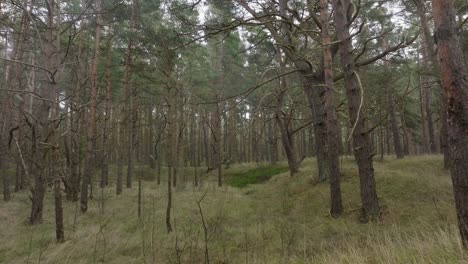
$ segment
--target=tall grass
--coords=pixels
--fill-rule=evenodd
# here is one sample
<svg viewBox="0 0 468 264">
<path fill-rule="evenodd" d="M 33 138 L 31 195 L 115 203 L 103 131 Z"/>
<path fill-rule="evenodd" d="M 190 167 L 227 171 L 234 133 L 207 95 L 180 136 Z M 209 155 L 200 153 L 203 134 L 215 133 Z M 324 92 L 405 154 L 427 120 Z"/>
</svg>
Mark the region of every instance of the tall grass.
<svg viewBox="0 0 468 264">
<path fill-rule="evenodd" d="M 387 159 L 375 164 L 380 201 L 384 209 L 380 221 L 367 224 L 359 224 L 359 195 L 357 170 L 351 158 L 344 158 L 342 162 L 343 182 L 342 186 L 345 214 L 339 219 L 331 218 L 328 211 L 329 201 L 329 185 L 316 183 L 316 166 L 313 160 L 304 161 L 301 172 L 291 179 L 286 171 L 272 177 L 262 184 L 248 185 L 244 188 L 216 187 L 215 175 L 202 175 L 202 187 L 195 188 L 192 183 L 193 176 L 191 168 L 181 171 L 188 184 L 175 189 L 173 222 L 174 232 L 167 234 L 164 222 L 166 199 L 165 183 L 159 187 L 155 181 L 145 181 L 143 192 L 143 218 L 137 219 L 137 189 L 124 189 L 123 195 L 115 196 L 113 185 L 95 194 L 95 199 L 91 200 L 88 213 L 82 215 L 74 203 L 65 203 L 65 227 L 66 243 L 56 244 L 54 240 L 53 201 L 50 192 L 46 198 L 46 207 L 44 223 L 38 226 L 30 226 L 26 224 L 30 203 L 27 193 L 16 193 L 10 203 L 0 202 L 0 263 L 204 263 L 204 243 L 202 223 L 196 202 L 207 191 L 206 197 L 201 204 L 208 229 L 208 244 L 211 263 L 468 263 L 466 254 L 461 250 L 456 223 L 450 179 L 447 173 L 442 168 L 442 159 L 437 156 L 421 156 L 403 160 Z M 257 165 L 235 165 L 226 171 L 226 175 L 236 175 L 254 169 Z M 101 199 L 105 200 L 103 209 L 99 207 Z"/>
</svg>

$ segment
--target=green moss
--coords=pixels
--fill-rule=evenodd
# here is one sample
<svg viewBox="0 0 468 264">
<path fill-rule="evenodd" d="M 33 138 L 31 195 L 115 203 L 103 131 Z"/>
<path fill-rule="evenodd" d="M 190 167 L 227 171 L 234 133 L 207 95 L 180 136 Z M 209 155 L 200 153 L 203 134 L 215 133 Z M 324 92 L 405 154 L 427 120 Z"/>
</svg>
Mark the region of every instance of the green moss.
<svg viewBox="0 0 468 264">
<path fill-rule="evenodd" d="M 247 171 L 234 174 L 228 177 L 227 184 L 231 186 L 241 188 L 245 187 L 250 184 L 256 184 L 265 182 L 275 175 L 286 172 L 288 171 L 288 167 L 280 166 L 272 166 L 268 167 L 261 167 L 253 169 Z"/>
</svg>

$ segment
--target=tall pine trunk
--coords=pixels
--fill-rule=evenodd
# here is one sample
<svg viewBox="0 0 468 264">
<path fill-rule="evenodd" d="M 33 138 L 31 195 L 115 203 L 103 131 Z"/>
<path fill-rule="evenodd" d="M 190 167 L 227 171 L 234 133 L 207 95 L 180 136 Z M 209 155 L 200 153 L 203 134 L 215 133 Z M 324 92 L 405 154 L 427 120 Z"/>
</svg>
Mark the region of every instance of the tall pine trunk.
<svg viewBox="0 0 468 264">
<path fill-rule="evenodd" d="M 87 143 L 85 164 L 81 192 L 81 205 L 80 207 L 82 212 L 86 212 L 88 208 L 88 189 L 92 184 L 91 180 L 95 170 L 96 148 L 96 114 L 97 100 L 98 78 L 98 65 L 100 57 L 101 22 L 101 0 L 97 0 L 96 4 L 98 12 L 97 13 L 97 20 L 95 38 L 95 44 L 94 59 L 91 68 L 91 75 L 90 106 L 90 110 L 88 115 Z"/>
<path fill-rule="evenodd" d="M 373 153 L 368 131 L 365 124 L 365 115 L 363 89 L 359 82 L 354 60 L 352 56 L 353 47 L 350 31 L 350 22 L 348 19 L 348 11 L 353 9 L 350 0 L 333 0 L 335 24 L 337 37 L 339 42 L 340 54 L 344 77 L 344 84 L 348 101 L 348 111 L 353 131 L 352 132 L 354 152 L 357 161 L 360 181 L 360 187 L 362 208 L 361 217 L 361 222 L 367 222 L 371 219 L 376 219 L 380 212 L 379 202 L 377 195 L 373 164 Z"/>
<path fill-rule="evenodd" d="M 171 218 L 172 200 L 172 186 L 173 170 L 174 170 L 173 166 L 175 158 L 174 155 L 175 153 L 173 148 L 176 143 L 175 131 L 174 114 L 174 108 L 172 94 L 172 89 L 169 87 L 167 90 L 168 93 L 167 98 L 167 141 L 166 145 L 167 163 L 168 164 L 167 168 L 168 172 L 167 177 L 167 195 L 166 220 L 166 227 L 168 233 L 172 232 Z"/>
<path fill-rule="evenodd" d="M 103 155 L 101 167 L 101 174 L 100 187 L 103 188 L 108 185 L 109 161 L 110 150 L 109 141 L 109 125 L 111 117 L 111 62 L 112 62 L 111 58 L 112 53 L 111 46 L 111 41 L 109 38 L 107 48 L 107 53 L 108 51 L 106 62 L 106 82 L 105 105 L 105 114 L 103 128 Z"/>
<path fill-rule="evenodd" d="M 339 154 L 340 147 L 339 128 L 335 108 L 336 108 L 333 91 L 333 73 L 332 62 L 333 60 L 330 48 L 331 39 L 329 35 L 328 6 L 328 0 L 320 0 L 320 5 L 321 9 L 320 14 L 320 19 L 322 26 L 323 67 L 324 79 L 324 91 L 322 99 L 326 114 L 325 118 L 327 134 L 327 148 L 326 146 L 328 165 L 328 169 L 330 180 L 330 189 L 331 205 L 330 214 L 334 217 L 340 216 L 343 212 L 340 181 Z"/>
<path fill-rule="evenodd" d="M 440 63 L 443 89 L 447 115 L 447 127 L 449 155 L 451 159 L 451 173 L 454 192 L 457 215 L 461 238 L 464 248 L 468 248 L 468 191 L 468 149 L 468 69 L 465 63 L 462 49 L 457 34 L 457 26 L 455 18 L 455 13 L 454 0 L 432 0 L 434 22 L 435 26 L 435 36 L 437 47 L 437 52 Z"/>
</svg>

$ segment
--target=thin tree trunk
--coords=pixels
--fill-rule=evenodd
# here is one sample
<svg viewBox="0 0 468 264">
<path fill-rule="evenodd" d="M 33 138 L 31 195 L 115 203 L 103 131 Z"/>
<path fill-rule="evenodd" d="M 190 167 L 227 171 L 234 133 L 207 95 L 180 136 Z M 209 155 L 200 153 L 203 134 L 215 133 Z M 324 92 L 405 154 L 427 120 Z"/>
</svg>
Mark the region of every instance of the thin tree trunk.
<svg viewBox="0 0 468 264">
<path fill-rule="evenodd" d="M 123 170 L 124 158 L 123 151 L 119 148 L 121 148 L 121 145 L 119 145 L 117 150 L 116 150 L 118 158 L 117 164 L 117 168 L 116 187 L 116 194 L 119 195 L 122 193 L 123 187 L 122 189 L 123 181 Z M 120 132 L 118 132 L 118 140 L 121 141 L 122 141 L 121 137 L 123 137 L 122 132 L 122 128 L 120 128 Z"/>
<path fill-rule="evenodd" d="M 138 218 L 141 218 L 142 210 L 142 182 L 141 178 L 138 178 Z"/>
<path fill-rule="evenodd" d="M 167 98 L 167 142 L 166 146 L 167 148 L 166 152 L 167 154 L 168 171 L 167 186 L 168 198 L 166 210 L 166 227 L 168 233 L 172 232 L 171 218 L 172 198 L 172 192 L 173 164 L 175 159 L 174 154 L 173 148 L 176 142 L 174 131 L 175 131 L 174 126 L 175 126 L 174 119 L 174 108 L 172 94 L 172 89 L 169 87 L 167 90 L 168 93 Z"/>
<path fill-rule="evenodd" d="M 216 127 L 215 129 L 216 133 L 215 144 L 217 154 L 216 155 L 216 162 L 218 178 L 218 185 L 220 188 L 223 184 L 222 166 L 223 160 L 222 138 L 222 122 L 221 107 L 219 101 L 216 105 L 216 114 L 215 112 L 216 117 L 215 121 Z M 218 96 L 218 101 L 220 98 L 220 96 Z"/>
<path fill-rule="evenodd" d="M 136 95 L 135 87 L 131 83 L 132 74 L 131 67 L 133 61 L 132 54 L 133 44 L 133 40 L 131 36 L 128 41 L 127 51 L 125 63 L 124 90 L 127 90 L 129 93 L 129 98 L 126 99 L 128 106 L 128 111 L 126 114 L 128 119 L 127 127 L 128 125 L 128 133 L 127 156 L 127 168 L 126 187 L 131 189 L 134 169 L 133 155 L 135 154 L 136 125 L 137 120 L 136 105 L 135 99 Z M 130 29 L 133 34 L 135 32 L 135 28 L 136 4 L 136 0 L 132 0 L 132 12 L 130 22 Z"/>
<path fill-rule="evenodd" d="M 100 187 L 103 188 L 108 185 L 109 161 L 110 150 L 109 141 L 109 122 L 111 118 L 111 68 L 112 56 L 111 41 L 109 38 L 107 48 L 108 55 L 107 53 L 106 68 L 106 84 L 105 107 L 105 115 L 103 127 L 103 155 L 101 171 L 101 176 Z"/>
<path fill-rule="evenodd" d="M 78 197 L 80 190 L 80 163 L 82 151 L 80 136 L 81 132 L 84 132 L 84 110 L 82 109 L 75 110 L 70 112 L 70 126 L 71 130 L 67 142 L 69 149 L 69 168 L 70 174 L 68 182 L 69 187 L 68 189 L 67 196 L 72 202 L 76 202 L 80 199 Z M 76 66 L 76 86 L 74 87 L 76 91 L 83 90 L 84 85 L 81 79 L 81 68 L 79 62 Z M 80 98 L 82 93 L 77 96 L 75 96 L 71 90 L 70 109 L 76 107 L 74 106 L 83 103 Z M 82 61 L 82 50 L 83 42 L 82 33 L 80 32 L 77 37 L 78 39 L 78 50 L 77 61 Z"/>
<path fill-rule="evenodd" d="M 8 163 L 6 155 L 6 151 L 5 150 L 4 154 L 0 154 L 0 173 L 2 174 L 3 186 L 3 197 L 4 201 L 8 201 L 11 199 L 10 188 L 10 181 L 7 169 L 8 169 Z M 7 140 L 5 139 L 3 140 L 2 138 L 2 142 L 7 142 Z"/>
<path fill-rule="evenodd" d="M 22 162 L 19 151 L 17 154 L 16 160 L 15 177 L 15 187 L 14 191 L 17 192 L 21 191 L 23 188 L 24 181 L 25 175 Z"/>
<path fill-rule="evenodd" d="M 439 64 L 437 60 L 437 56 L 434 49 L 434 43 L 433 39 L 429 25 L 428 19 L 426 15 L 426 6 L 424 0 L 413 0 L 416 5 L 416 10 L 420 20 L 421 24 L 421 30 L 423 34 L 423 64 L 430 67 L 432 63 L 432 72 L 437 72 L 439 68 Z M 431 153 L 435 153 L 436 151 L 435 135 L 434 126 L 432 118 L 432 86 L 430 82 L 432 78 L 425 76 L 424 79 L 424 86 L 425 90 L 424 97 L 424 102 L 426 113 L 428 133 L 429 149 Z"/>
<path fill-rule="evenodd" d="M 339 146 L 340 142 L 338 132 L 339 130 L 335 107 L 336 108 L 333 91 L 333 73 L 332 62 L 333 60 L 330 48 L 329 23 L 328 16 L 328 0 L 320 0 L 320 5 L 321 9 L 320 14 L 320 18 L 322 26 L 322 35 L 323 57 L 325 89 L 322 99 L 326 114 L 327 140 L 327 151 L 328 169 L 330 180 L 330 185 L 331 205 L 330 214 L 334 217 L 339 217 L 343 212 L 340 181 L 339 154 Z"/>
<path fill-rule="evenodd" d="M 131 189 L 132 185 L 132 181 L 134 174 L 134 158 L 137 144 L 136 140 L 137 134 L 137 128 L 138 112 L 135 91 L 132 91 L 132 95 L 130 97 L 130 105 L 129 109 L 131 109 L 131 113 L 129 113 L 130 117 L 129 131 L 128 136 L 129 136 L 128 140 L 127 153 L 127 170 L 126 187 Z"/>
<path fill-rule="evenodd" d="M 96 115 L 97 99 L 98 77 L 98 65 L 100 57 L 101 24 L 101 0 L 97 0 L 96 3 L 97 11 L 97 21 L 95 37 L 95 47 L 94 58 L 91 69 L 92 81 L 90 95 L 90 109 L 88 117 L 87 144 L 87 149 L 81 193 L 81 204 L 80 208 L 82 212 L 86 212 L 88 208 L 88 187 L 92 188 L 92 184 L 91 180 L 94 173 L 96 156 L 95 152 L 96 146 Z"/>
<path fill-rule="evenodd" d="M 429 145 L 430 145 L 428 137 L 427 126 L 427 122 L 426 113 L 427 115 L 425 100 L 425 96 L 426 90 L 424 87 L 424 81 L 422 77 L 419 77 L 419 97 L 420 101 L 421 117 L 422 142 L 423 148 L 424 153 L 428 153 L 430 148 Z"/>
<path fill-rule="evenodd" d="M 172 167 L 170 166 L 168 166 L 168 178 L 167 187 L 168 197 L 166 211 L 166 220 L 165 218 L 167 232 L 169 233 L 172 232 L 171 218 L 172 198 L 172 182 L 171 184 L 172 178 Z"/>
<path fill-rule="evenodd" d="M 398 124 L 396 106 L 397 102 L 395 102 L 395 96 L 396 92 L 394 86 L 390 83 L 386 83 L 385 86 L 386 95 L 388 99 L 388 111 L 390 112 L 389 116 L 390 126 L 392 132 L 392 136 L 394 145 L 395 154 L 397 159 L 404 158 L 404 154 L 401 140 L 400 131 Z M 384 62 L 384 68 L 390 72 L 390 63 L 387 58 Z M 388 45 L 387 39 L 384 39 L 384 48 L 387 49 Z"/>
<path fill-rule="evenodd" d="M 294 176 L 299 170 L 299 163 L 297 155 L 297 150 L 295 145 L 293 136 L 290 130 L 290 119 L 292 118 L 282 111 L 283 104 L 284 98 L 287 92 L 288 88 L 287 81 L 284 76 L 280 78 L 280 85 L 279 90 L 277 94 L 277 99 L 274 116 L 281 136 L 281 140 L 283 147 L 287 160 L 290 173 L 290 176 Z M 284 58 L 279 58 L 280 62 L 280 73 L 284 75 L 285 69 L 285 65 Z"/>
<path fill-rule="evenodd" d="M 54 181 L 54 190 L 55 212 L 56 234 L 56 239 L 58 243 L 63 243 L 65 239 L 64 234 L 63 212 L 62 200 L 61 187 L 61 179 L 59 175 L 58 174 L 58 170 L 55 170 L 56 175 Z"/>
<path fill-rule="evenodd" d="M 50 162 L 51 167 L 49 167 L 49 171 L 53 173 L 54 196 L 55 212 L 56 238 L 57 243 L 63 243 L 65 239 L 64 232 L 63 208 L 62 203 L 62 198 L 61 183 L 62 181 L 59 169 L 55 166 L 54 162 Z M 58 53 L 60 50 L 60 42 L 59 33 L 61 21 L 60 5 L 60 1 L 56 0 L 57 9 L 56 34 L 56 38 L 55 47 Z M 52 119 L 58 119 L 60 110 L 59 99 L 59 94 L 58 89 L 52 92 L 54 92 L 56 100 L 55 103 L 55 111 L 52 112 Z M 58 160 L 58 154 L 59 148 L 55 147 L 52 151 L 52 161 Z M 60 60 L 57 55 L 55 58 L 55 64 L 58 65 L 60 64 Z M 57 138 L 53 135 L 56 133 L 52 133 L 52 137 L 54 141 L 58 146 Z"/>
<path fill-rule="evenodd" d="M 154 137 L 153 116 L 153 99 L 151 99 L 150 103 L 149 103 L 147 115 L 148 115 L 148 124 L 149 128 L 148 135 L 148 163 L 150 168 L 154 170 L 156 167 L 156 158 L 157 154 L 156 153 L 157 149 L 156 148 L 156 144 L 154 141 Z"/>
<path fill-rule="evenodd" d="M 390 92 L 388 96 L 389 105 L 390 117 L 390 121 L 394 146 L 395 152 L 397 159 L 399 159 L 404 158 L 404 154 L 401 140 L 400 131 L 398 124 L 395 103 L 393 94 L 395 93 L 390 88 Z"/>
</svg>

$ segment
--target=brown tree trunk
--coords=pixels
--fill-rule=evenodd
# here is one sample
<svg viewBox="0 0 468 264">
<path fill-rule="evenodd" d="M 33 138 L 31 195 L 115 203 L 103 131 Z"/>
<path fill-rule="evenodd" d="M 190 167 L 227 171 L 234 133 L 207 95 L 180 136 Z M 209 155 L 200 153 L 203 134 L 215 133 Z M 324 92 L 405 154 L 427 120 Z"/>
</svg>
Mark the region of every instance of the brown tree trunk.
<svg viewBox="0 0 468 264">
<path fill-rule="evenodd" d="M 117 139 L 118 145 L 116 150 L 117 156 L 117 165 L 116 186 L 116 194 L 118 195 L 122 194 L 123 176 L 124 154 L 123 147 L 125 143 L 124 134 L 124 129 L 125 125 L 124 120 L 124 116 L 126 112 L 124 108 L 124 106 L 121 112 L 121 119 L 117 122 L 119 123 L 117 127 Z"/>
<path fill-rule="evenodd" d="M 396 92 L 394 86 L 390 83 L 386 83 L 385 86 L 386 95 L 388 100 L 388 104 L 389 118 L 393 141 L 396 158 L 399 159 L 404 158 L 404 154 L 400 132 L 400 129 L 398 124 L 396 107 L 397 103 L 395 101 L 396 95 L 395 97 Z M 384 68 L 390 72 L 390 62 L 387 57 L 384 61 Z M 387 49 L 388 45 L 387 39 L 384 39 L 384 48 Z"/>
<path fill-rule="evenodd" d="M 61 184 L 61 179 L 59 175 L 58 174 L 58 170 L 54 170 L 57 175 L 55 176 L 54 183 L 54 192 L 55 212 L 56 234 L 56 238 L 57 242 L 62 243 L 63 243 L 65 239 L 64 234 L 63 211 L 62 201 Z"/>
<path fill-rule="evenodd" d="M 58 52 L 58 45 L 54 42 L 59 39 L 57 35 L 58 29 L 55 22 L 58 11 L 58 3 L 54 0 L 48 0 L 46 41 L 45 54 L 45 64 L 48 71 L 45 73 L 47 81 L 45 85 L 40 90 L 41 100 L 38 105 L 36 124 L 33 129 L 33 133 L 32 137 L 33 141 L 34 164 L 36 164 L 34 170 L 34 184 L 31 189 L 32 195 L 32 205 L 30 217 L 30 223 L 34 225 L 42 222 L 43 206 L 43 202 L 46 190 L 47 170 L 49 165 L 47 157 L 50 151 L 55 146 L 51 146 L 50 141 L 53 130 L 53 125 L 49 118 L 50 111 L 56 99 L 56 81 L 57 75 L 52 73 L 57 71 L 58 67 L 54 58 Z M 40 130 L 36 136 L 36 129 Z"/>
<path fill-rule="evenodd" d="M 427 15 L 426 14 L 426 6 L 424 0 L 412 0 L 415 2 L 417 9 L 417 13 L 420 19 L 421 27 L 424 39 L 424 50 L 423 54 L 424 60 L 427 65 L 432 64 L 432 67 L 436 74 L 439 74 L 439 63 L 437 59 L 437 55 L 434 49 L 434 40 L 432 36 Z M 436 149 L 434 128 L 432 122 L 432 110 L 431 106 L 432 98 L 432 90 L 429 85 L 427 91 L 426 89 L 425 103 L 428 119 L 428 133 L 430 148 L 431 153 L 435 153 Z M 446 125 L 446 117 L 443 112 L 440 117 L 441 123 L 441 135 L 440 142 L 442 151 L 444 155 L 444 163 L 448 166 L 448 153 L 445 148 L 446 144 L 445 139 L 447 138 Z M 444 108 L 444 106 L 440 106 Z"/>
<path fill-rule="evenodd" d="M 294 176 L 299 170 L 299 163 L 297 155 L 297 152 L 290 126 L 291 116 L 283 112 L 282 109 L 283 101 L 288 89 L 286 78 L 284 76 L 280 78 L 280 89 L 277 95 L 277 101 L 275 111 L 275 119 L 281 136 L 281 140 L 283 147 L 287 160 L 290 173 L 290 176 Z M 280 58 L 280 73 L 283 74 L 285 73 L 285 64 L 284 59 Z"/>
<path fill-rule="evenodd" d="M 8 201 L 11 199 L 10 188 L 10 181 L 7 169 L 8 169 L 8 163 L 7 159 L 6 154 L 0 154 L 1 155 L 0 160 L 0 173 L 2 174 L 3 186 L 3 197 L 4 201 Z M 2 137 L 3 142 L 7 142 L 7 139 L 3 139 Z"/>
<path fill-rule="evenodd" d="M 218 185 L 220 188 L 223 184 L 222 164 L 223 162 L 223 150 L 222 145 L 223 147 L 222 141 L 223 143 L 222 134 L 222 123 L 221 106 L 219 102 L 216 105 L 216 111 L 215 116 L 216 114 L 215 122 L 216 126 L 215 130 L 216 132 L 215 145 L 217 154 L 216 155 L 216 161 L 218 180 Z M 218 96 L 218 100 L 220 100 L 222 96 Z"/>
<path fill-rule="evenodd" d="M 138 211 L 137 209 L 138 213 L 138 218 L 141 218 L 142 210 L 142 182 L 141 177 L 138 177 Z"/>
<path fill-rule="evenodd" d="M 422 121 L 426 123 L 425 125 L 427 128 L 427 144 L 426 151 L 431 153 L 435 153 L 436 151 L 435 134 L 433 121 L 432 114 L 433 113 L 432 108 L 432 84 L 435 79 L 428 76 L 422 76 L 422 99 L 425 113 L 424 114 L 425 120 Z M 424 44 L 424 48 L 422 53 L 423 61 L 422 65 L 429 69 L 430 63 L 428 58 L 431 51 L 429 45 L 425 39 Z"/>
<path fill-rule="evenodd" d="M 76 106 L 82 103 L 80 98 L 82 93 L 75 95 L 73 91 L 70 91 L 70 103 L 69 101 L 70 115 L 69 119 L 70 131 L 69 135 L 65 140 L 65 151 L 68 158 L 69 166 L 69 176 L 67 179 L 66 191 L 67 199 L 73 202 L 77 202 L 80 189 L 80 173 L 81 147 L 80 132 L 84 131 L 83 119 L 84 111 L 83 109 L 77 109 Z M 74 75 L 75 85 L 74 87 L 75 91 L 83 90 L 84 84 L 81 77 L 81 67 L 79 62 L 75 67 L 76 74 Z M 78 61 L 82 61 L 82 48 L 83 44 L 82 33 L 80 32 L 77 37 L 78 41 L 78 54 L 76 60 Z"/>
<path fill-rule="evenodd" d="M 349 118 L 352 123 L 353 131 L 353 142 L 355 157 L 357 161 L 360 180 L 360 185 L 362 209 L 361 219 L 362 223 L 378 217 L 380 210 L 377 194 L 372 157 L 373 157 L 372 148 L 365 122 L 365 111 L 363 107 L 364 100 L 362 88 L 359 83 L 354 60 L 352 56 L 353 47 L 352 46 L 352 40 L 349 29 L 348 11 L 352 9 L 352 5 L 350 0 L 333 0 L 335 24 L 337 36 L 339 41 L 341 61 L 343 68 L 344 80 L 344 84 L 348 101 Z"/>
<path fill-rule="evenodd" d="M 275 116 L 276 122 L 280 132 L 283 148 L 286 155 L 287 160 L 290 173 L 290 176 L 294 176 L 299 170 L 299 166 L 297 156 L 297 154 L 293 139 L 293 135 L 291 133 L 290 129 L 286 123 L 285 125 L 285 117 L 282 115 L 280 110 L 276 110 Z"/>
<path fill-rule="evenodd" d="M 23 168 L 22 160 L 21 159 L 20 154 L 18 151 L 16 159 L 15 178 L 15 187 L 14 191 L 17 192 L 21 191 L 23 189 L 25 181 L 24 179 L 25 177 L 25 172 Z"/>
<path fill-rule="evenodd" d="M 402 137 L 403 143 L 403 151 L 405 155 L 409 155 L 410 153 L 410 146 L 411 140 L 410 142 L 410 137 L 406 123 L 405 116 L 406 115 L 401 115 L 401 120 L 403 135 L 403 139 Z"/>
<path fill-rule="evenodd" d="M 324 87 L 320 84 L 324 81 L 317 78 L 312 74 L 304 74 L 308 77 L 304 77 L 303 82 L 304 90 L 308 98 L 308 99 L 312 114 L 314 135 L 318 169 L 318 178 L 320 182 L 324 182 L 329 179 L 329 175 L 326 152 L 327 140 L 326 122 L 324 119 L 325 114 L 325 110 L 320 99 L 320 94 L 324 94 Z"/>
<path fill-rule="evenodd" d="M 171 87 L 168 87 L 167 92 L 168 92 L 167 99 L 167 139 L 166 148 L 168 169 L 167 186 L 167 192 L 168 198 L 166 210 L 166 227 L 168 233 L 172 232 L 171 218 L 172 198 L 172 190 L 173 166 L 175 158 L 174 155 L 175 154 L 173 149 L 176 142 L 175 134 L 174 133 L 175 129 L 174 116 L 174 108 L 172 95 L 172 91 Z"/>
<path fill-rule="evenodd" d="M 454 0 L 432 0 L 434 22 L 435 26 L 435 36 L 437 47 L 437 52 L 440 63 L 441 75 L 447 114 L 447 124 L 449 155 L 451 159 L 451 173 L 454 192 L 457 215 L 461 238 L 464 248 L 468 248 L 468 191 L 468 149 L 468 70 L 464 60 L 463 52 L 457 34 L 457 27 L 455 17 L 455 13 Z"/>
<path fill-rule="evenodd" d="M 62 203 L 62 193 L 61 186 L 62 180 L 59 169 L 55 166 L 55 161 L 59 159 L 58 154 L 59 149 L 57 139 L 53 133 L 51 136 L 53 142 L 58 145 L 52 149 L 52 158 L 50 164 L 49 171 L 53 173 L 54 197 L 55 212 L 56 238 L 57 243 L 63 243 L 65 239 L 64 232 L 63 208 Z M 55 43 L 54 43 L 57 53 L 60 51 L 60 23 L 61 25 L 60 1 L 56 0 L 56 11 L 57 15 L 56 22 L 56 28 Z M 59 116 L 60 109 L 59 100 L 59 94 L 58 89 L 52 92 L 54 92 L 56 100 L 55 103 L 55 108 L 52 115 L 52 119 L 56 120 Z M 57 66 L 60 64 L 59 56 L 56 55 L 54 61 Z"/>
<path fill-rule="evenodd" d="M 404 158 L 404 154 L 402 144 L 400 133 L 400 131 L 398 123 L 394 98 L 393 93 L 395 92 L 391 91 L 389 96 L 388 97 L 389 102 L 390 120 L 391 127 L 395 153 L 397 159 L 399 159 Z"/>
<path fill-rule="evenodd" d="M 134 157 L 136 152 L 137 142 L 137 129 L 138 113 L 135 90 L 134 90 L 130 96 L 129 101 L 130 99 L 130 107 L 131 111 L 129 114 L 130 118 L 128 138 L 127 155 L 127 169 L 126 188 L 132 188 L 132 182 L 134 174 Z"/>
<path fill-rule="evenodd" d="M 110 150 L 109 141 L 109 124 L 111 117 L 111 62 L 112 62 L 111 58 L 112 52 L 111 46 L 111 41 L 109 38 L 107 48 L 107 53 L 108 51 L 106 62 L 106 83 L 105 106 L 105 114 L 103 128 L 103 155 L 101 171 L 101 176 L 100 187 L 103 188 L 108 185 L 109 161 Z"/>
<path fill-rule="evenodd" d="M 135 153 L 136 130 L 137 114 L 136 92 L 135 88 L 132 84 L 131 80 L 132 76 L 132 72 L 131 67 L 133 60 L 132 54 L 133 44 L 133 40 L 131 36 L 128 41 L 127 51 L 125 63 L 124 89 L 129 92 L 129 96 L 126 100 L 127 105 L 128 109 L 127 115 L 128 121 L 127 125 L 128 137 L 128 143 L 126 147 L 127 153 L 127 166 L 126 187 L 131 189 L 132 185 L 132 181 L 134 170 L 134 164 L 133 157 Z M 133 34 L 135 31 L 135 20 L 137 5 L 136 0 L 132 0 L 132 12 L 130 22 L 130 29 Z"/>
<path fill-rule="evenodd" d="M 425 100 L 425 96 L 426 90 L 424 87 L 424 79 L 421 75 L 419 78 L 419 93 L 421 117 L 421 127 L 422 133 L 421 131 L 422 137 L 422 145 L 424 153 L 428 153 L 430 148 L 429 145 L 430 145 L 429 140 L 427 129 L 427 122 L 426 113 L 427 115 Z"/>
<path fill-rule="evenodd" d="M 0 165 L 3 176 L 3 181 L 6 181 L 3 186 L 4 190 L 4 201 L 10 200 L 10 183 L 6 171 L 8 164 L 8 158 L 13 153 L 7 154 L 13 149 L 13 142 L 17 142 L 17 138 L 23 139 L 23 131 L 21 119 L 21 114 L 24 110 L 24 102 L 20 102 L 14 110 L 10 92 L 2 92 L 4 98 L 0 97 L 1 102 L 0 105 L 0 125 L 2 129 L 0 132 L 0 146 L 4 155 L 0 154 Z M 24 8 L 21 17 L 20 27 L 13 41 L 13 49 L 11 57 L 14 61 L 24 61 L 25 44 L 28 39 L 30 28 L 29 24 L 30 18 L 29 14 L 31 7 L 30 0 L 23 0 L 22 4 Z M 21 71 L 20 64 L 17 63 L 5 64 L 5 76 L 6 78 L 5 85 L 7 89 L 16 90 L 23 90 L 21 78 Z M 16 169 L 15 192 L 23 189 L 24 179 L 23 160 L 20 160 L 19 149 L 15 148 L 18 152 L 16 155 Z M 10 134 L 14 138 L 10 138 L 8 130 L 13 127 L 18 132 Z M 6 38 L 6 46 L 8 46 L 9 37 L 7 33 Z"/>
<path fill-rule="evenodd" d="M 181 144 L 180 138 L 180 134 L 182 130 L 181 127 L 182 124 L 180 122 L 176 122 L 178 115 L 180 109 L 176 108 L 178 102 L 177 103 L 178 91 L 176 90 L 174 95 L 172 99 L 173 104 L 172 107 L 173 114 L 172 118 L 173 124 L 172 131 L 174 139 L 172 147 L 173 148 L 172 157 L 172 162 L 171 164 L 173 172 L 172 173 L 172 185 L 173 187 L 177 187 L 178 181 L 178 170 L 179 164 L 180 142 Z"/>
<path fill-rule="evenodd" d="M 153 99 L 151 99 L 148 108 L 147 114 L 149 130 L 148 133 L 148 164 L 151 169 L 156 169 L 156 159 L 157 153 L 156 144 L 154 141 L 154 137 L 153 116 Z"/>
<path fill-rule="evenodd" d="M 325 83 L 322 101 L 325 109 L 326 117 L 325 116 L 327 131 L 327 153 L 328 169 L 330 180 L 330 189 L 331 205 L 330 214 L 334 217 L 339 217 L 343 212 L 340 181 L 339 154 L 339 147 L 340 141 L 338 132 L 339 128 L 335 108 L 336 108 L 333 91 L 333 75 L 332 60 L 333 62 L 330 46 L 331 41 L 329 35 L 328 0 L 320 0 L 320 5 L 321 9 L 320 14 L 320 19 L 322 26 L 323 67 L 324 71 L 324 83 Z"/>
<path fill-rule="evenodd" d="M 172 182 L 171 184 L 172 178 L 172 173 L 173 169 L 172 166 L 168 166 L 168 176 L 167 181 L 168 179 L 167 186 L 168 197 L 166 211 L 166 216 L 165 220 L 166 224 L 166 228 L 168 233 L 172 232 L 171 218 L 172 198 Z"/>
<path fill-rule="evenodd" d="M 442 99 L 439 111 L 440 111 L 441 128 L 440 129 L 440 146 L 444 159 L 444 168 L 449 170 L 451 161 L 449 155 L 448 136 L 447 121 L 447 117 L 446 104 L 445 99 Z"/>
<path fill-rule="evenodd" d="M 87 142 L 87 150 L 82 184 L 81 193 L 81 203 L 80 208 L 82 212 L 86 212 L 88 208 L 88 189 L 92 184 L 91 180 L 94 173 L 96 156 L 95 152 L 96 144 L 96 114 L 97 100 L 98 78 L 98 65 L 100 57 L 101 24 L 101 0 L 96 1 L 97 21 L 95 37 L 95 44 L 94 59 L 91 68 L 91 76 L 90 105 L 89 103 L 90 109 L 88 117 Z"/>
</svg>

